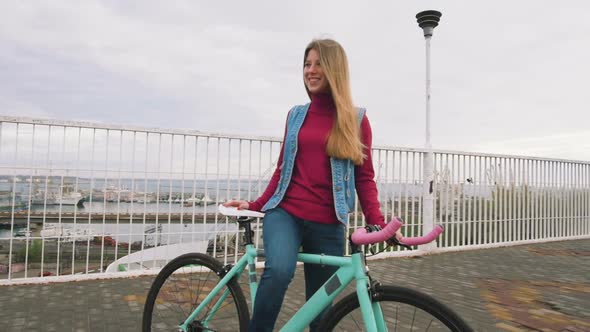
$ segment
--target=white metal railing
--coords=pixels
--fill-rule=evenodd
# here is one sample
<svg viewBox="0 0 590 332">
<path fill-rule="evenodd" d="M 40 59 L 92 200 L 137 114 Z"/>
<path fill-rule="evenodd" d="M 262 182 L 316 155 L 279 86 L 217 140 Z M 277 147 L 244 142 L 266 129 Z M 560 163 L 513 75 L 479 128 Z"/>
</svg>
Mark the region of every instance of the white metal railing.
<svg viewBox="0 0 590 332">
<path fill-rule="evenodd" d="M 241 237 L 233 223 L 216 212 L 216 205 L 228 198 L 255 199 L 264 189 L 274 169 L 281 143 L 279 138 L 213 134 L 191 131 L 125 127 L 93 123 L 60 121 L 0 116 L 0 283 L 63 280 L 153 272 L 166 261 L 187 250 L 208 252 L 226 262 L 234 262 L 241 253 Z M 444 151 L 435 151 L 435 222 L 444 225 L 446 230 L 438 242 L 438 250 L 452 250 L 541 241 L 590 237 L 590 162 Z M 422 235 L 422 205 L 423 149 L 374 147 L 373 157 L 382 210 L 387 219 L 398 215 L 406 221 L 405 235 L 412 236 Z M 350 217 L 349 232 L 365 224 L 359 209 Z M 395 249 L 389 255 L 402 255 L 408 253 Z"/>
</svg>

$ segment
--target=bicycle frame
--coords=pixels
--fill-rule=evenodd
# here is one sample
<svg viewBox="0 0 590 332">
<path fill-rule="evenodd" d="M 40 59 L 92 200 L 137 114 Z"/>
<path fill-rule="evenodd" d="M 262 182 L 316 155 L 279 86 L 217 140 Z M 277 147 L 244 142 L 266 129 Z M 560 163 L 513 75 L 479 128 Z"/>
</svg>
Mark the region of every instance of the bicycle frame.
<svg viewBox="0 0 590 332">
<path fill-rule="evenodd" d="M 344 257 L 302 253 L 298 254 L 298 262 L 340 267 L 337 271 L 295 314 L 280 331 L 288 332 L 295 331 L 303 331 L 317 315 L 333 301 L 352 281 L 356 279 L 356 293 L 358 297 L 363 318 L 367 332 L 386 331 L 381 309 L 378 303 L 372 303 L 370 297 L 370 282 L 367 271 L 363 252 L 355 252 L 352 256 Z M 255 268 L 255 258 L 264 255 L 262 250 L 256 250 L 252 244 L 247 244 L 245 254 L 223 277 L 203 301 L 179 327 L 183 331 L 187 331 L 189 325 L 204 308 L 217 296 L 220 291 L 232 278 L 240 276 L 248 265 L 248 272 L 252 306 L 255 306 L 255 296 L 258 285 Z M 208 317 L 212 317 L 228 295 L 229 289 L 226 289 L 215 304 Z M 202 323 L 207 324 L 208 318 Z"/>
</svg>

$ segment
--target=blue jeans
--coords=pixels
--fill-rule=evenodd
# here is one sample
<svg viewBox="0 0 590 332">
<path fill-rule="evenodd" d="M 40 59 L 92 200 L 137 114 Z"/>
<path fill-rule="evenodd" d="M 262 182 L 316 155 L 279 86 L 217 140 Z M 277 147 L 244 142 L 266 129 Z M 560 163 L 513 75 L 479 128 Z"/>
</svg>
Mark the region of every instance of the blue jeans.
<svg viewBox="0 0 590 332">
<path fill-rule="evenodd" d="M 304 220 L 291 215 L 281 208 L 276 208 L 266 212 L 263 224 L 263 234 L 264 248 L 266 257 L 265 266 L 256 295 L 254 309 L 249 328 L 249 332 L 272 332 L 287 289 L 294 275 L 297 259 L 297 255 L 301 246 L 305 253 L 323 254 L 337 256 L 343 256 L 344 250 L 344 224 L 323 224 Z M 338 267 L 326 266 L 315 264 L 304 264 L 304 270 L 307 300 L 331 277 Z M 316 331 L 321 317 L 328 309 L 320 313 L 310 325 L 310 331 Z"/>
</svg>

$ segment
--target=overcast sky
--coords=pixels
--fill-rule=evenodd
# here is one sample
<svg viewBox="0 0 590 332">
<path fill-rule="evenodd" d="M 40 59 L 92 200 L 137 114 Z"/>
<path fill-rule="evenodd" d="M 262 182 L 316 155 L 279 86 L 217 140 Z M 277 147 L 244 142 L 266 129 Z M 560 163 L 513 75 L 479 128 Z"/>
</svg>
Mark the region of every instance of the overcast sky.
<svg viewBox="0 0 590 332">
<path fill-rule="evenodd" d="M 200 130 L 206 132 L 282 137 L 286 113 L 292 105 L 308 102 L 302 81 L 302 58 L 305 45 L 315 37 L 332 37 L 344 46 L 349 57 L 354 103 L 367 108 L 373 131 L 375 145 L 417 148 L 424 146 L 425 101 L 424 96 L 425 64 L 424 38 L 415 21 L 415 13 L 427 9 L 437 9 L 443 13 L 441 25 L 436 28 L 432 43 L 432 145 L 437 149 L 525 155 L 590 161 L 590 109 L 587 104 L 590 70 L 590 4 L 587 0 L 565 1 L 234 1 L 14 1 L 0 2 L 0 114 L 6 115 L 100 122 L 111 124 Z"/>
</svg>

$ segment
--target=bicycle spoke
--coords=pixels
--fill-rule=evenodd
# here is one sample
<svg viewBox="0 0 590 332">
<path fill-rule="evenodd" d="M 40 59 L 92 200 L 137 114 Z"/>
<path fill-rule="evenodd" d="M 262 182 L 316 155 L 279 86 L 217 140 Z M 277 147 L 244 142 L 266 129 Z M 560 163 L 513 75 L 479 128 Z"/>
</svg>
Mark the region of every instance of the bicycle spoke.
<svg viewBox="0 0 590 332">
<path fill-rule="evenodd" d="M 399 320 L 398 318 L 399 310 L 399 306 L 396 306 L 395 322 L 394 328 L 394 332 L 397 331 L 397 324 Z"/>
<path fill-rule="evenodd" d="M 430 327 L 433 321 L 431 320 L 428 326 L 427 327 L 426 331 L 429 331 L 430 329 Z"/>
<path fill-rule="evenodd" d="M 194 311 L 210 293 L 220 280 L 218 272 L 222 269 L 222 264 L 205 254 L 190 254 L 170 263 L 160 273 L 150 291 L 144 312 L 144 331 L 176 331 L 177 327 L 185 322 Z M 240 288 L 236 282 L 231 281 L 221 289 L 202 309 L 194 319 L 191 326 L 204 331 L 220 331 L 245 329 L 248 320 L 247 305 Z"/>
<path fill-rule="evenodd" d="M 181 299 L 178 298 L 180 291 L 178 289 L 178 285 L 179 284 L 175 283 L 174 284 L 176 290 L 175 294 L 177 298 L 177 303 L 181 303 Z M 183 315 L 183 317 L 185 313 L 181 306 L 179 306 L 179 310 L 181 310 Z"/>
<path fill-rule="evenodd" d="M 379 286 L 376 291 L 377 295 L 374 299 L 379 302 L 385 325 L 389 331 L 404 331 L 459 332 L 472 331 L 457 315 L 445 306 L 427 295 L 400 287 L 384 286 Z M 352 293 L 336 304 L 326 316 L 319 329 L 329 331 L 333 330 L 344 331 L 366 331 L 359 302 L 356 293 Z"/>
</svg>

